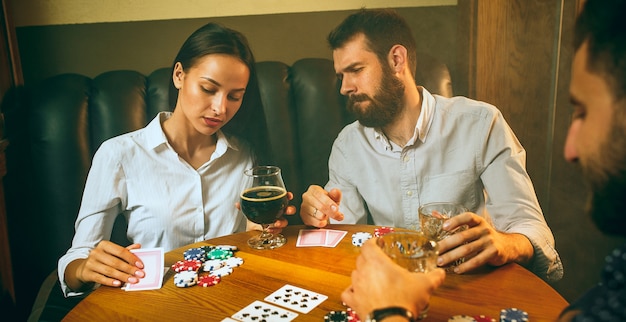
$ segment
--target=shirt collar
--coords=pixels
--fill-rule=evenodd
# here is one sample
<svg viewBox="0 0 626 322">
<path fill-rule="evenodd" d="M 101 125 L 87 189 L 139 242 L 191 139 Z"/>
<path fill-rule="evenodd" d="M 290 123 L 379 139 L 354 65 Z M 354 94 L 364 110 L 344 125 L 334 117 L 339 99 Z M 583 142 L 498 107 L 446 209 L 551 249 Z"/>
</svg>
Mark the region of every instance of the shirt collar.
<svg viewBox="0 0 626 322">
<path fill-rule="evenodd" d="M 413 146 L 418 138 L 423 143 L 430 127 L 430 126 L 435 104 L 436 104 L 435 99 L 424 87 L 418 87 L 419 91 L 421 88 L 422 102 L 419 118 L 416 123 L 415 130 L 412 138 L 407 142 L 406 146 Z M 385 150 L 392 150 L 401 149 L 399 146 L 389 140 L 380 128 L 375 128 L 370 130 L 372 131 L 376 141 L 381 143 Z"/>
</svg>

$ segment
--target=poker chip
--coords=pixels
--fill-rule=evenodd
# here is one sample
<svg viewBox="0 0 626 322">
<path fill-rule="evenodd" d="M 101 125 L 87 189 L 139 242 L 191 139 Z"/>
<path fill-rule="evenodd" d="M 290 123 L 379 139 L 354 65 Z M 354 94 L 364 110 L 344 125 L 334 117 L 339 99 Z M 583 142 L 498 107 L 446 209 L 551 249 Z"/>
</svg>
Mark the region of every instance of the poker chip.
<svg viewBox="0 0 626 322">
<path fill-rule="evenodd" d="M 208 253 L 207 254 L 207 258 L 210 259 L 225 259 L 229 258 L 233 256 L 233 251 L 229 250 L 225 250 L 216 248 L 212 250 Z"/>
<path fill-rule="evenodd" d="M 221 281 L 221 277 L 219 276 L 209 275 L 205 275 L 198 278 L 197 286 L 198 285 L 203 287 L 207 287 L 216 285 Z"/>
<path fill-rule="evenodd" d="M 324 316 L 324 321 L 333 322 L 347 322 L 350 320 L 346 311 L 331 311 Z"/>
<path fill-rule="evenodd" d="M 206 251 L 203 249 L 199 247 L 195 248 L 191 248 L 185 251 L 184 254 L 184 259 L 187 260 L 196 260 L 205 261 L 206 259 Z"/>
<path fill-rule="evenodd" d="M 238 250 L 238 247 L 233 245 L 216 245 L 218 246 L 214 246 L 214 248 L 224 250 L 228 250 L 234 252 Z"/>
<path fill-rule="evenodd" d="M 184 259 L 174 263 L 171 267 L 177 273 L 174 277 L 174 283 L 177 287 L 184 288 L 190 287 L 194 285 L 199 285 L 203 287 L 209 287 L 220 283 L 223 276 L 230 275 L 235 267 L 241 266 L 244 262 L 243 258 L 238 257 L 234 257 L 234 252 L 238 250 L 238 247 L 233 245 L 204 245 L 197 247 L 189 248 L 183 254 Z M 198 275 L 198 271 L 201 269 L 209 274 Z"/>
<path fill-rule="evenodd" d="M 348 316 L 348 320 L 352 322 L 361 322 L 361 321 L 359 317 L 355 311 L 351 308 L 347 308 L 346 312 Z"/>
<path fill-rule="evenodd" d="M 495 322 L 497 321 L 493 318 L 489 316 L 481 315 L 476 315 L 478 316 L 474 316 L 474 318 L 476 321 L 477 322 Z"/>
<path fill-rule="evenodd" d="M 203 265 L 203 270 L 206 271 L 212 271 L 220 268 L 226 265 L 226 261 L 224 260 L 219 259 L 215 259 L 213 260 L 207 260 Z"/>
<path fill-rule="evenodd" d="M 178 287 L 184 288 L 193 286 L 197 284 L 198 280 L 198 276 L 196 272 L 194 271 L 182 271 L 174 275 L 174 284 Z"/>
<path fill-rule="evenodd" d="M 476 322 L 476 321 L 472 316 L 466 315 L 454 315 L 448 319 L 448 322 Z"/>
<path fill-rule="evenodd" d="M 232 268 L 241 266 L 243 263 L 244 262 L 242 258 L 238 257 L 230 257 L 224 261 L 225 266 L 231 267 Z"/>
<path fill-rule="evenodd" d="M 359 247 L 362 246 L 365 241 L 372 238 L 372 236 L 370 233 L 366 232 L 357 232 L 352 235 L 352 244 Z"/>
<path fill-rule="evenodd" d="M 233 268 L 228 266 L 225 266 L 218 269 L 214 270 L 209 273 L 209 275 L 222 277 L 225 276 L 229 275 L 233 272 Z"/>
<path fill-rule="evenodd" d="M 374 236 L 376 237 L 380 237 L 384 235 L 395 231 L 393 227 L 387 227 L 383 226 L 383 227 L 376 228 L 374 231 Z"/>
<path fill-rule="evenodd" d="M 209 254 L 208 253 L 212 250 L 215 249 L 215 246 L 207 245 L 205 245 L 203 246 L 198 247 L 202 249 L 206 252 L 205 253 Z"/>
<path fill-rule="evenodd" d="M 183 260 L 177 262 L 172 265 L 172 269 L 176 272 L 191 271 L 196 271 L 202 266 L 202 262 L 198 260 Z"/>
<path fill-rule="evenodd" d="M 509 308 L 507 309 L 502 309 L 500 313 L 500 321 L 503 322 L 517 322 L 528 321 L 528 313 L 522 310 L 520 310 L 516 308 Z"/>
</svg>

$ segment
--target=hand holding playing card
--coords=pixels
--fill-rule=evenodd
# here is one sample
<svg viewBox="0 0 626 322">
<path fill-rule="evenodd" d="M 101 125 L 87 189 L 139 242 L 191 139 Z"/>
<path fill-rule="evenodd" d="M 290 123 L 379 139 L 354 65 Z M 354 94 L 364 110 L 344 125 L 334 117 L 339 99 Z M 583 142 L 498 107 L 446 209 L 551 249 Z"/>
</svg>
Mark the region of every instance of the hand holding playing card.
<svg viewBox="0 0 626 322">
<path fill-rule="evenodd" d="M 145 276 L 139 280 L 139 282 L 134 284 L 128 283 L 122 288 L 127 291 L 143 290 L 160 289 L 162 285 L 164 270 L 164 252 L 163 248 L 152 248 L 150 249 L 133 249 L 130 251 L 140 258 L 144 265 Z"/>
</svg>

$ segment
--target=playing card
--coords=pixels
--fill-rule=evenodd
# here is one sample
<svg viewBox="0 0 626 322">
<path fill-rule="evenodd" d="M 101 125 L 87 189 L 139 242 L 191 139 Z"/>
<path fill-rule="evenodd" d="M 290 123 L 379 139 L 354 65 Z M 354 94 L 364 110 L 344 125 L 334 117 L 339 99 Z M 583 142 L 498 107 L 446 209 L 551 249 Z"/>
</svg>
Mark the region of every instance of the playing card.
<svg viewBox="0 0 626 322">
<path fill-rule="evenodd" d="M 129 291 L 159 289 L 162 287 L 164 272 L 164 252 L 163 248 L 153 248 L 149 249 L 134 249 L 130 251 L 139 257 L 142 261 L 144 265 L 143 271 L 145 272 L 145 277 L 139 279 L 139 282 L 135 284 L 126 283 L 123 289 Z"/>
<path fill-rule="evenodd" d="M 276 306 L 259 301 L 255 301 L 230 317 L 234 319 L 245 322 L 253 322 L 266 321 L 270 322 L 279 321 L 290 321 L 296 318 L 298 314 Z"/>
<path fill-rule="evenodd" d="M 300 229 L 298 237 L 296 247 L 324 246 L 326 241 L 326 231 L 323 229 Z"/>
<path fill-rule="evenodd" d="M 347 231 L 333 230 L 327 230 L 327 236 L 326 241 L 324 246 L 329 247 L 336 247 L 337 245 L 347 233 Z"/>
<path fill-rule="evenodd" d="M 301 313 L 309 313 L 310 311 L 328 298 L 328 296 L 308 290 L 287 284 L 265 298 L 265 301 L 276 304 Z"/>
</svg>

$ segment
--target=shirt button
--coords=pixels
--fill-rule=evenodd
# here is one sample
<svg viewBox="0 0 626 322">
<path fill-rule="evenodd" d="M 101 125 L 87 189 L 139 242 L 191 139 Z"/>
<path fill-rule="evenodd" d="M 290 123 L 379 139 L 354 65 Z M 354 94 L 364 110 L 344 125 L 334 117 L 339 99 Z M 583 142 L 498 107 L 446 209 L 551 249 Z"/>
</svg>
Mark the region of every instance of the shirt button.
<svg viewBox="0 0 626 322">
<path fill-rule="evenodd" d="M 413 194 L 411 190 L 410 190 L 406 192 L 407 197 L 408 196 L 412 196 L 412 194 Z"/>
<path fill-rule="evenodd" d="M 411 159 L 407 156 L 405 156 L 404 155 L 403 160 L 405 163 L 409 161 Z"/>
</svg>

